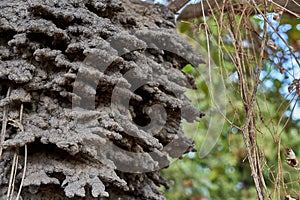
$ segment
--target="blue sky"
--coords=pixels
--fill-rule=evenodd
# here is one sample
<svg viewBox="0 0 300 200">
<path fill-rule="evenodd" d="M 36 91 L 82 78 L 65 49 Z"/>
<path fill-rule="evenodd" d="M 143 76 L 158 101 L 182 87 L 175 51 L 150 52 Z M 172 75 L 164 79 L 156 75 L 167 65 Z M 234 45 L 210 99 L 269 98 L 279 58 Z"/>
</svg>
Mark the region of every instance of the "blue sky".
<svg viewBox="0 0 300 200">
<path fill-rule="evenodd" d="M 271 48 L 267 50 L 269 54 L 269 58 L 271 61 L 272 72 L 269 75 L 272 80 L 277 79 L 282 83 L 282 87 L 280 89 L 280 94 L 288 100 L 292 100 L 294 94 L 289 93 L 288 88 L 291 83 L 296 79 L 300 79 L 300 67 L 296 61 L 296 59 L 300 61 L 300 52 L 294 52 L 295 58 L 291 53 L 290 49 L 294 50 L 292 46 L 287 46 L 288 40 L 288 36 L 287 32 L 293 28 L 291 24 L 281 24 L 278 21 L 274 20 L 274 16 L 279 14 L 274 13 L 270 13 L 266 16 L 271 25 L 267 24 L 267 33 L 270 37 L 269 42 L 273 43 L 277 46 L 278 50 L 275 50 Z M 300 107 L 298 102 L 299 96 L 292 101 L 290 106 L 290 110 L 285 113 L 288 117 L 291 113 L 291 111 L 295 104 L 298 104 L 292 114 L 292 118 L 295 120 L 300 120 Z M 270 80 L 262 83 L 267 88 L 272 89 L 274 82 Z M 259 23 L 261 30 L 263 30 L 264 20 L 262 16 L 257 15 L 256 17 L 261 20 Z M 285 74 L 280 73 L 278 69 L 279 63 L 286 70 Z M 262 73 L 261 79 L 263 80 L 267 74 Z M 295 27 L 300 31 L 300 23 Z"/>
</svg>

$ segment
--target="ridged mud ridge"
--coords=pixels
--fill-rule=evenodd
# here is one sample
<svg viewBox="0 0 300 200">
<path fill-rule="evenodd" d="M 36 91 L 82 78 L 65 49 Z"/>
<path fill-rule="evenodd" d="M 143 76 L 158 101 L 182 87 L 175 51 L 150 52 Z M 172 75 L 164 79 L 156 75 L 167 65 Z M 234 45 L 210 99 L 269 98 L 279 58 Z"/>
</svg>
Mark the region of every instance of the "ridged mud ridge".
<svg viewBox="0 0 300 200">
<path fill-rule="evenodd" d="M 193 52 L 192 48 L 176 34 L 173 13 L 163 6 L 143 4 L 132 1 L 102 0 L 36 0 L 32 1 L 18 0 L 0 1 L 0 120 L 1 128 L 7 122 L 4 141 L 2 145 L 4 149 L 0 164 L 0 199 L 6 197 L 14 151 L 18 148 L 19 156 L 15 186 L 16 194 L 21 180 L 24 164 L 24 144 L 28 149 L 28 159 L 25 179 L 21 195 L 22 199 L 116 199 L 165 199 L 162 192 L 157 188 L 161 185 L 168 186 L 165 180 L 159 175 L 159 169 L 168 166 L 168 157 L 178 157 L 193 149 L 193 141 L 185 137 L 180 124 L 183 118 L 190 122 L 199 119 L 202 115 L 191 103 L 184 93 L 186 87 L 193 87 L 193 79 L 181 72 L 182 67 L 189 63 L 196 64 L 202 62 L 201 57 Z"/>
</svg>

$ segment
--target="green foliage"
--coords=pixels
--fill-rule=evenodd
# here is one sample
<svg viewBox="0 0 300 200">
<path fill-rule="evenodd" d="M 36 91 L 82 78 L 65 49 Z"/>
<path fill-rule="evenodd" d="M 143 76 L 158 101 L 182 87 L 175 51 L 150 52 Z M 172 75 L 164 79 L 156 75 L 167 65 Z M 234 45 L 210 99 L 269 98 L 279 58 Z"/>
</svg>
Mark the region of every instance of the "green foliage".
<svg viewBox="0 0 300 200">
<path fill-rule="evenodd" d="M 232 123 L 226 123 L 217 143 L 211 152 L 205 157 L 200 159 L 198 153 L 190 153 L 186 155 L 180 160 L 174 160 L 168 169 L 161 170 L 163 174 L 167 179 L 171 186 L 170 190 L 165 190 L 167 199 L 183 200 L 217 199 L 257 199 L 257 195 L 253 182 L 242 135 L 232 124 L 242 125 L 246 117 L 241 97 L 239 86 L 235 78 L 236 69 L 229 57 L 235 53 L 235 49 L 229 39 L 227 43 L 222 44 L 225 53 L 221 55 L 218 41 L 218 37 L 222 36 L 226 39 L 227 35 L 223 31 L 218 29 L 215 21 L 211 18 L 207 18 L 206 24 L 209 24 L 209 41 L 212 59 L 219 68 L 221 74 L 227 85 L 226 91 L 229 98 L 226 117 Z M 276 195 L 277 185 L 274 184 L 277 176 L 281 174 L 283 178 L 285 189 L 280 188 L 282 199 L 286 193 L 296 196 L 300 193 L 300 185 L 298 182 L 299 173 L 285 163 L 284 147 L 289 147 L 293 149 L 296 155 L 300 155 L 300 149 L 299 145 L 300 141 L 300 121 L 289 119 L 288 111 L 290 108 L 290 103 L 282 94 L 282 87 L 286 84 L 285 80 L 271 74 L 275 71 L 279 72 L 278 67 L 270 60 L 267 57 L 264 61 L 263 73 L 263 77 L 258 88 L 255 117 L 256 121 L 257 139 L 258 147 L 262 155 L 261 164 L 264 177 L 272 199 L 276 199 Z M 201 78 L 197 70 L 190 65 L 188 65 L 181 70 L 185 73 L 192 74 L 196 79 L 197 91 L 188 90 L 187 93 L 196 106 L 204 112 L 209 110 L 211 105 L 211 100 L 209 94 L 209 89 L 206 84 Z M 183 22 L 178 25 L 178 31 L 198 41 L 193 43 L 196 49 L 200 46 L 208 46 L 204 29 L 199 29 L 199 19 L 192 22 Z M 195 140 L 196 149 L 200 149 L 204 141 L 204 136 L 208 126 L 208 120 L 204 117 L 200 123 L 190 124 L 184 122 L 184 127 L 185 133 Z M 293 48 L 298 49 L 300 34 L 296 27 L 300 22 L 295 23 L 294 18 L 288 17 L 282 18 L 282 23 L 288 24 L 292 24 L 292 29 L 288 31 L 289 43 L 294 44 Z M 250 18 L 254 29 L 258 31 L 260 20 L 252 16 Z M 246 76 L 252 74 L 250 61 Z M 241 16 L 236 16 L 235 20 L 239 21 Z M 282 171 L 278 171 L 281 162 Z M 281 146 L 277 145 L 280 141 Z"/>
</svg>

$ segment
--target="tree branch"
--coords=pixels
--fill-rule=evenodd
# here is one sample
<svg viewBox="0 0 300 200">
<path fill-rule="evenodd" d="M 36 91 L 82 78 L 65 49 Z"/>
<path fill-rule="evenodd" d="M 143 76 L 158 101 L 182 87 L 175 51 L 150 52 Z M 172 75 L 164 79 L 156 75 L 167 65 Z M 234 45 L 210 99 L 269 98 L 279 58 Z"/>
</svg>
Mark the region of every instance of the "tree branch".
<svg viewBox="0 0 300 200">
<path fill-rule="evenodd" d="M 173 0 L 175 1 L 171 1 L 171 2 L 168 6 L 169 9 L 174 11 L 177 12 L 189 2 L 191 0 Z"/>
<path fill-rule="evenodd" d="M 290 11 L 290 13 L 295 15 L 296 14 L 299 18 L 300 16 L 300 0 L 271 0 L 270 3 L 274 5 L 284 9 L 285 10 Z M 178 18 L 178 20 L 186 20 L 194 18 L 201 17 L 203 12 L 201 7 L 201 3 L 196 3 L 198 4 L 192 4 L 187 6 L 183 11 Z M 207 0 L 203 0 L 204 13 L 207 14 L 211 11 Z M 216 8 L 217 2 L 222 3 L 222 1 L 220 0 L 215 1 L 213 0 L 214 1 L 209 1 L 209 3 L 212 8 Z M 255 0 L 256 3 L 259 4 L 263 3 L 263 0 Z M 244 1 L 239 2 L 242 4 L 243 2 Z"/>
</svg>

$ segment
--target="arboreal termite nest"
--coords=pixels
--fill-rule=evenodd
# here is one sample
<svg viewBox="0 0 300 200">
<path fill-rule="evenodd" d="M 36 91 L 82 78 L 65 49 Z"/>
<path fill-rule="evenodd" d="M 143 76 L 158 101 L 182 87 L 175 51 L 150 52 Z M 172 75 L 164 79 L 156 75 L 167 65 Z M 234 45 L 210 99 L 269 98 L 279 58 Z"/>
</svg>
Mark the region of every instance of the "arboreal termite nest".
<svg viewBox="0 0 300 200">
<path fill-rule="evenodd" d="M 3 152 L 0 163 L 0 196 L 5 198 L 8 188 L 13 155 L 18 148 L 19 159 L 16 172 L 14 194 L 16 194 L 22 178 L 24 158 L 24 145 L 27 145 L 28 155 L 26 174 L 21 195 L 22 199 L 66 199 L 74 197 L 78 199 L 108 198 L 113 199 L 164 199 L 162 192 L 157 187 L 168 184 L 159 174 L 159 168 L 168 166 L 168 156 L 178 157 L 192 149 L 193 141 L 185 137 L 180 126 L 181 118 L 192 122 L 202 114 L 191 105 L 184 93 L 184 88 L 193 86 L 193 79 L 180 71 L 189 62 L 198 63 L 202 61 L 183 40 L 176 35 L 173 13 L 163 6 L 143 4 L 131 1 L 103 0 L 62 0 L 58 1 L 46 0 L 25 1 L 21 0 L 0 1 L 1 12 L 0 25 L 0 111 L 1 127 L 7 124 L 4 131 Z M 125 97 L 129 99 L 126 105 L 111 106 Z M 160 129 L 146 130 L 147 124 L 159 124 Z M 91 102 L 92 108 L 87 108 L 86 102 Z M 96 57 L 96 62 L 88 63 Z M 164 110 L 159 115 L 154 112 Z M 134 82 L 137 86 L 133 91 Z"/>
</svg>

